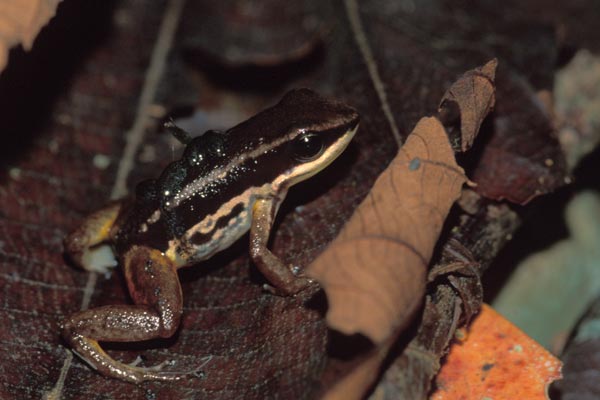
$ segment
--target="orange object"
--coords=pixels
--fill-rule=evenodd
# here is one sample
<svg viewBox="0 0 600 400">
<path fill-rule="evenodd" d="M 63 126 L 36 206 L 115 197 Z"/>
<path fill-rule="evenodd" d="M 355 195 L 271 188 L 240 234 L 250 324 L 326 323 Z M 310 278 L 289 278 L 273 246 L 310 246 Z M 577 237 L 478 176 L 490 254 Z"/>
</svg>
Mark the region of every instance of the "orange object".
<svg viewBox="0 0 600 400">
<path fill-rule="evenodd" d="M 487 305 L 483 305 L 481 312 L 468 329 L 468 333 L 463 330 L 457 331 L 457 338 L 461 332 L 463 337 L 454 343 L 446 360 L 436 379 L 437 389 L 429 399 L 433 400 L 484 399 L 497 400 L 508 399 L 547 400 L 547 388 L 550 383 L 562 377 L 561 371 L 562 363 L 535 341 Z"/>
</svg>

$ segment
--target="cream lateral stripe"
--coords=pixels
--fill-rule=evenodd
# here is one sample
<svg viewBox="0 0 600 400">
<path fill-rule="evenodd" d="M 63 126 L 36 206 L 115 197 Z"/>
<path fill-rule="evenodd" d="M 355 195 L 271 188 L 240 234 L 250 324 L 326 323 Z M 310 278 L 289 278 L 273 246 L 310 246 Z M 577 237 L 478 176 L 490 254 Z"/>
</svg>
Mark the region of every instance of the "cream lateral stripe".
<svg viewBox="0 0 600 400">
<path fill-rule="evenodd" d="M 149 67 L 146 73 L 144 84 L 140 98 L 133 127 L 126 135 L 126 146 L 118 168 L 114 184 L 111 193 L 111 198 L 116 199 L 123 196 L 127 193 L 126 180 L 134 165 L 134 158 L 143 138 L 145 125 L 148 119 L 146 112 L 154 98 L 158 85 L 159 80 L 163 73 L 166 57 L 171 46 L 185 0 L 171 0 L 166 7 L 165 14 L 160 27 L 156 43 L 154 47 Z M 45 393 L 43 398 L 49 400 L 61 399 L 65 381 L 73 359 L 72 352 L 68 352 L 54 387 Z M 79 310 L 87 309 L 94 291 L 97 279 L 97 273 L 90 271 Z"/>
<path fill-rule="evenodd" d="M 249 209 L 252 196 L 259 197 L 262 195 L 267 195 L 278 189 L 284 183 L 289 183 L 290 186 L 319 172 L 328 165 L 342 152 L 356 132 L 358 128 L 358 125 L 353 129 L 348 131 L 338 139 L 319 158 L 312 162 L 302 164 L 288 172 L 282 174 L 271 183 L 267 183 L 259 187 L 251 187 L 247 189 L 239 195 L 234 197 L 222 204 L 214 214 L 208 215 L 189 229 L 185 234 L 183 238 L 184 242 L 190 240 L 197 232 L 205 233 L 211 229 L 220 217 L 229 215 L 234 207 L 239 204 L 246 204 L 245 209 Z M 169 241 L 169 247 L 165 253 L 173 262 L 177 262 L 177 249 L 181 244 L 180 240 L 174 239 Z M 227 167 L 215 171 L 216 175 L 224 170 L 228 171 Z M 264 150 L 259 151 L 257 150 L 258 154 L 262 154 Z M 278 144 L 271 144 L 271 148 Z M 280 142 L 288 140 L 284 138 Z M 210 225 L 206 222 L 210 220 Z"/>
<path fill-rule="evenodd" d="M 273 187 L 279 187 L 286 182 L 288 187 L 313 176 L 322 170 L 335 160 L 337 156 L 345 149 L 356 132 L 358 128 L 358 124 L 354 129 L 348 131 L 343 135 L 318 158 L 314 161 L 302 164 L 293 169 L 286 174 L 283 174 L 273 181 Z"/>
<path fill-rule="evenodd" d="M 397 143 L 398 147 L 402 147 L 403 142 L 388 102 L 384 84 L 379 74 L 376 62 L 365 34 L 360 17 L 357 0 L 344 0 L 345 6 L 354 37 L 366 65 L 374 87 L 381 104 L 381 108 L 387 120 L 393 135 Z"/>
<path fill-rule="evenodd" d="M 201 221 L 192 226 L 185 234 L 183 238 L 184 243 L 188 241 L 198 232 L 203 233 L 207 233 L 207 228 L 211 229 L 220 217 L 229 215 L 234 207 L 239 204 L 246 204 L 245 210 L 249 209 L 249 204 L 253 195 L 259 196 L 263 193 L 270 193 L 271 189 L 271 185 L 268 183 L 260 187 L 251 187 L 247 189 L 239 195 L 222 204 L 214 214 L 208 215 Z M 177 264 L 178 262 L 177 249 L 182 244 L 180 240 L 174 239 L 169 241 L 169 246 L 166 252 L 167 257 L 169 258 Z M 205 221 L 210 218 L 213 221 L 208 227 Z"/>
<path fill-rule="evenodd" d="M 209 183 L 219 179 L 220 176 L 225 177 L 231 170 L 247 161 L 247 160 L 256 158 L 274 148 L 290 140 L 289 136 L 285 136 L 267 144 L 263 144 L 254 150 L 235 159 L 221 168 L 217 168 L 206 175 L 198 178 L 185 187 L 172 198 L 171 203 L 167 209 L 171 210 L 175 208 L 183 201 L 193 196 L 194 192 L 198 191 Z"/>
<path fill-rule="evenodd" d="M 251 196 L 255 193 L 260 193 L 264 191 L 269 191 L 270 187 L 270 184 L 265 184 L 259 188 L 255 187 L 251 187 L 245 190 L 244 192 L 221 205 L 215 213 L 208 216 L 193 226 L 185 233 L 184 237 L 187 241 L 195 234 L 199 232 L 203 234 L 207 232 L 204 221 L 208 218 L 212 218 L 213 224 L 209 227 L 211 229 L 220 217 L 229 215 L 234 207 L 239 204 L 244 204 L 249 205 Z M 247 210 L 247 207 L 243 208 Z"/>
</svg>

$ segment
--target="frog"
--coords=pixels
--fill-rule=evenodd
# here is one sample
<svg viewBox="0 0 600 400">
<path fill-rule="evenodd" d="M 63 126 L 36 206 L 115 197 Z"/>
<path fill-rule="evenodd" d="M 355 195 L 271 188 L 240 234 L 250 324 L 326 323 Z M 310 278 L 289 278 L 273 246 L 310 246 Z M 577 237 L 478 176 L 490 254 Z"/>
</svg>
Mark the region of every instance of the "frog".
<svg viewBox="0 0 600 400">
<path fill-rule="evenodd" d="M 177 138 L 186 144 L 182 157 L 168 165 L 158 178 L 144 180 L 137 185 L 134 194 L 125 199 L 113 202 L 88 216 L 79 227 L 66 236 L 64 243 L 65 252 L 75 265 L 87 271 L 105 273 L 112 267 L 120 265 L 133 304 L 107 305 L 80 311 L 69 316 L 61 324 L 62 337 L 74 353 L 103 375 L 137 384 L 146 381 L 175 381 L 189 375 L 190 371 L 164 371 L 161 366 L 147 367 L 124 363 L 113 358 L 101 347 L 100 342 L 134 342 L 169 338 L 177 331 L 183 312 L 183 302 L 178 270 L 198 264 L 229 247 L 249 231 L 249 256 L 269 284 L 265 286 L 275 295 L 294 296 L 313 282 L 295 267 L 287 265 L 267 247 L 276 215 L 290 187 L 313 176 L 333 162 L 347 147 L 358 129 L 359 115 L 355 109 L 342 102 L 324 97 L 307 88 L 290 90 L 278 103 L 226 131 L 209 131 L 194 138 L 173 124 L 167 124 Z"/>
</svg>

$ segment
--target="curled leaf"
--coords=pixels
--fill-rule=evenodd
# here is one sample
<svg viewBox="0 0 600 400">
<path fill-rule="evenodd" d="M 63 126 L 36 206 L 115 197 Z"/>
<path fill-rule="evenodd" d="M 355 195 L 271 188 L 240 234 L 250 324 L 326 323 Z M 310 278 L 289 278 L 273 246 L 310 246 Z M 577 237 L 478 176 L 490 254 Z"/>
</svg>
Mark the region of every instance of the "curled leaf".
<svg viewBox="0 0 600 400">
<path fill-rule="evenodd" d="M 30 49 L 35 38 L 41 29 L 54 15 L 58 4 L 61 0 L 31 0 L 27 1 L 18 0 L 0 2 L 0 71 L 4 68 L 7 62 L 8 52 L 11 47 L 18 44 L 22 44 L 25 49 Z"/>
<path fill-rule="evenodd" d="M 307 268 L 307 273 L 322 285 L 328 297 L 329 309 L 326 318 L 329 327 L 348 335 L 361 333 L 374 342 L 375 347 L 355 361 L 355 368 L 329 387 L 324 398 L 328 400 L 337 399 L 359 398 L 377 377 L 380 366 L 398 335 L 410 322 L 423 299 L 427 266 L 448 211 L 461 192 L 461 188 L 466 179 L 463 170 L 457 164 L 445 129 L 437 118 L 430 117 L 421 119 L 388 168 L 379 176 L 367 198 L 361 203 L 336 240 Z"/>
<path fill-rule="evenodd" d="M 444 128 L 436 118 L 422 118 L 387 170 L 380 175 L 371 191 L 337 238 L 323 254 L 308 267 L 307 273 L 322 285 L 328 297 L 329 305 L 327 320 L 328 326 L 346 334 L 361 333 L 377 344 L 381 343 L 407 324 L 422 300 L 425 284 L 426 269 L 444 220 L 451 206 L 460 195 L 462 185 L 466 180 L 463 170 L 457 165 Z"/>
<path fill-rule="evenodd" d="M 495 311 L 490 306 L 483 305 L 482 311 L 469 328 L 468 335 L 453 346 L 448 357 L 437 378 L 438 389 L 430 399 L 435 400 L 476 399 L 488 398 L 498 400 L 507 399 L 520 399 L 541 400 L 548 399 L 546 392 L 548 384 L 561 377 L 561 362 L 540 345 Z"/>
<path fill-rule="evenodd" d="M 322 400 L 341 400 L 358 399 L 362 398 L 362 393 L 374 382 L 378 375 L 380 366 L 387 356 L 389 351 L 394 342 L 395 337 L 391 337 L 383 343 L 357 360 L 356 359 L 357 368 L 353 368 L 349 373 L 327 388 L 326 394 L 322 398 Z"/>
<path fill-rule="evenodd" d="M 329 309 L 325 319 L 329 327 L 346 335 L 363 334 L 375 344 L 368 352 L 356 353 L 354 360 L 342 362 L 345 366 L 332 362 L 328 370 L 340 369 L 336 379 L 325 375 L 323 381 L 328 383 L 324 399 L 359 398 L 378 376 L 381 364 L 422 303 L 425 290 L 425 274 L 443 224 L 452 205 L 461 195 L 462 186 L 467 180 L 462 168 L 457 165 L 448 135 L 440 120 L 433 116 L 420 120 L 390 165 L 378 178 L 371 191 L 359 206 L 334 242 L 305 271 L 321 284 L 328 298 Z M 475 102 L 488 112 L 490 103 Z"/>
<path fill-rule="evenodd" d="M 495 74 L 498 62 L 497 59 L 492 59 L 483 66 L 468 71 L 454 83 L 445 93 L 440 103 L 439 109 L 441 110 L 447 101 L 456 102 L 460 110 L 461 122 L 461 150 L 466 151 L 471 147 L 483 120 L 493 107 L 495 103 L 495 88 L 494 84 Z"/>
</svg>

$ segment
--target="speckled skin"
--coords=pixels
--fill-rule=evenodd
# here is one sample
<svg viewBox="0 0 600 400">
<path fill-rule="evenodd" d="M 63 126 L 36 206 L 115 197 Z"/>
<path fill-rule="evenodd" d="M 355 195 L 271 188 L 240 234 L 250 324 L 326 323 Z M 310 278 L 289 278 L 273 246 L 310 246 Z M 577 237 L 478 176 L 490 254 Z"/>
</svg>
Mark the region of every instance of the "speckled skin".
<svg viewBox="0 0 600 400">
<path fill-rule="evenodd" d="M 99 345 L 98 341 L 129 342 L 170 337 L 178 327 L 182 312 L 182 297 L 176 269 L 208 258 L 227 247 L 250 229 L 250 254 L 254 262 L 273 287 L 274 292 L 286 295 L 297 293 L 309 283 L 308 279 L 296 275 L 267 249 L 267 244 L 275 215 L 290 186 L 313 175 L 328 165 L 343 151 L 356 131 L 359 118 L 355 110 L 345 105 L 326 99 L 307 89 L 290 91 L 278 104 L 225 132 L 210 131 L 188 143 L 183 158 L 169 165 L 158 179 L 145 181 L 137 186 L 135 199 L 113 203 L 88 217 L 81 226 L 65 239 L 65 249 L 76 264 L 87 270 L 103 271 L 106 265 L 98 265 L 94 255 L 95 247 L 103 242 L 111 243 L 122 268 L 134 305 L 112 305 L 75 313 L 64 322 L 62 335 L 78 355 L 104 375 L 136 383 L 148 380 L 176 380 L 194 371 L 172 373 L 122 364 L 108 356 Z"/>
</svg>

